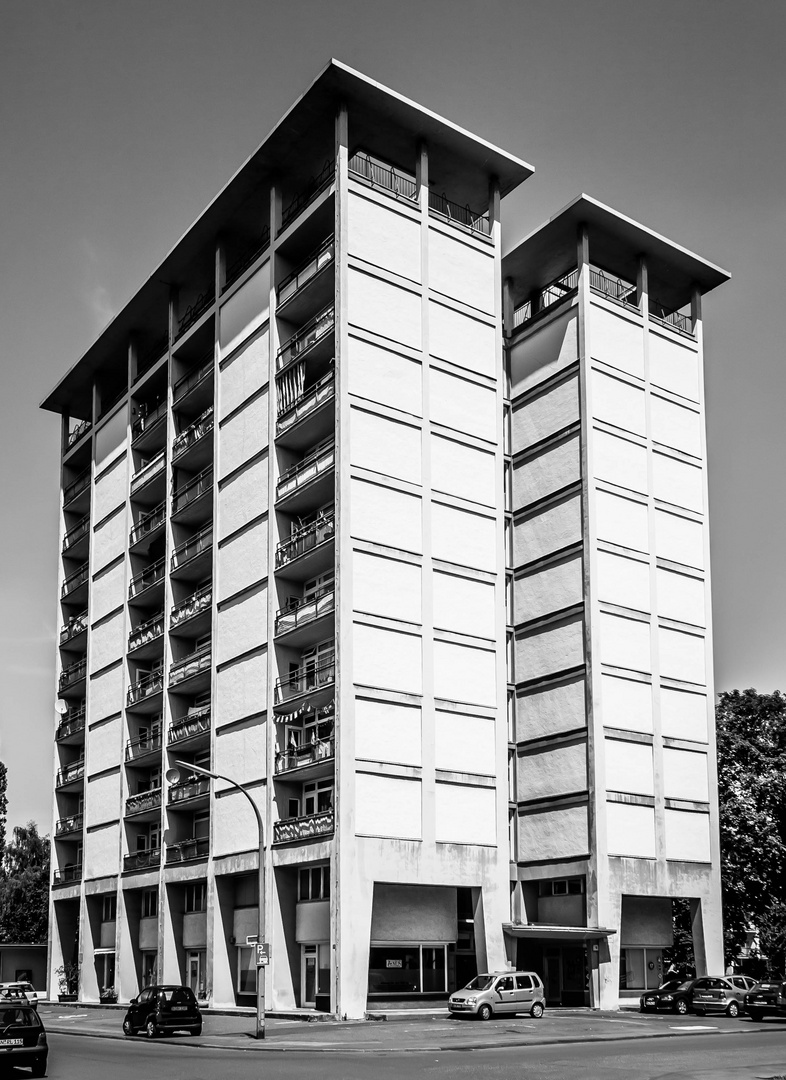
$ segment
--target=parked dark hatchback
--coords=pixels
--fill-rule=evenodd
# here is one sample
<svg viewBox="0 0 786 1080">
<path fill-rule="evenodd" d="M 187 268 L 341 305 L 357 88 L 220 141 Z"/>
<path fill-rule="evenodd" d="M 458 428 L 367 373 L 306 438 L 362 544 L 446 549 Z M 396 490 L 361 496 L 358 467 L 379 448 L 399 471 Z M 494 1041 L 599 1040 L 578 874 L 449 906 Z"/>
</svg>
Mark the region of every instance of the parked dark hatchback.
<svg viewBox="0 0 786 1080">
<path fill-rule="evenodd" d="M 640 1012 L 666 1010 L 684 1014 L 695 1008 L 694 998 L 697 993 L 702 995 L 702 1006 L 711 1004 L 709 992 L 719 990 L 726 980 L 719 977 L 706 976 L 681 982 L 675 980 L 666 983 L 656 990 L 646 992 L 640 996 Z M 738 994 L 741 1001 L 742 992 Z"/>
<path fill-rule="evenodd" d="M 780 979 L 764 979 L 745 995 L 745 1008 L 752 1020 L 759 1021 L 766 1015 L 775 1015 L 782 1016 L 786 1015 L 786 982 Z"/>
<path fill-rule="evenodd" d="M 19 1066 L 31 1068 L 33 1077 L 42 1077 L 46 1074 L 48 1051 L 47 1039 L 44 1026 L 36 1011 L 29 1005 L 0 1006 L 0 1073 L 5 1074 L 13 1067 Z"/>
<path fill-rule="evenodd" d="M 123 1030 L 126 1035 L 133 1035 L 144 1029 L 149 1039 L 161 1034 L 184 1030 L 193 1035 L 200 1035 L 202 1030 L 202 1018 L 197 1001 L 191 989 L 185 986 L 167 985 L 154 985 L 144 989 L 137 998 L 131 999 L 128 1011 L 123 1022 Z"/>
</svg>

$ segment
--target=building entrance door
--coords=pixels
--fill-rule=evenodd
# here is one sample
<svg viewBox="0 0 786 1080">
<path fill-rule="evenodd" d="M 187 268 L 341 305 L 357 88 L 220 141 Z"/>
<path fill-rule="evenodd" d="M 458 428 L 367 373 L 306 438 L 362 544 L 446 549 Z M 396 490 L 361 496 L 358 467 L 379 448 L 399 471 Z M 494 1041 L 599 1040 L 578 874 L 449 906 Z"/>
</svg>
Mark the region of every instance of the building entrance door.
<svg viewBox="0 0 786 1080">
<path fill-rule="evenodd" d="M 546 1001 L 549 1006 L 561 1005 L 562 991 L 561 955 L 560 950 L 548 950 L 545 955 L 545 967 L 544 978 Z"/>
<path fill-rule="evenodd" d="M 203 982 L 202 963 L 203 953 L 196 951 L 188 952 L 188 974 L 187 979 L 188 985 L 196 996 L 199 998 Z"/>
<path fill-rule="evenodd" d="M 301 1008 L 315 1008 L 316 1004 L 317 982 L 317 945 L 302 945 L 301 990 Z"/>
</svg>

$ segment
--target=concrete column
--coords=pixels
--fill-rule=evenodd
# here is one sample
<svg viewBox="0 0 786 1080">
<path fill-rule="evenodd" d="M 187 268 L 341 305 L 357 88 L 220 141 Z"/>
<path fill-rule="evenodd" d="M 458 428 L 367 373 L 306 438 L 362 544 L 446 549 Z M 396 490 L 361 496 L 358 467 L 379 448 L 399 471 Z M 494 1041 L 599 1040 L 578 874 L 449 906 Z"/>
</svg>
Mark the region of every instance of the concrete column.
<svg viewBox="0 0 786 1080">
<path fill-rule="evenodd" d="M 618 891 L 605 897 L 604 910 L 607 919 L 606 924 L 611 928 L 616 928 L 617 932 L 607 939 L 601 939 L 599 943 L 598 960 L 598 996 L 592 1005 L 601 1009 L 617 1009 L 619 999 L 619 976 L 620 964 L 622 895 Z"/>
</svg>

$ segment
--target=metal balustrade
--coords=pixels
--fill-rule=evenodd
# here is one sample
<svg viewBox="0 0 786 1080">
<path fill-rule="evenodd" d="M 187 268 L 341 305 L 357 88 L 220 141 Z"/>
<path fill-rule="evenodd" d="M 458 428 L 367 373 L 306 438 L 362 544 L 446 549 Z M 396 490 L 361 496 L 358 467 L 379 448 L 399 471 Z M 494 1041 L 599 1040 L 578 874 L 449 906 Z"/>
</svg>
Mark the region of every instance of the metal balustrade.
<svg viewBox="0 0 786 1080">
<path fill-rule="evenodd" d="M 68 641 L 87 630 L 88 626 L 88 611 L 86 609 L 77 615 L 70 617 L 67 623 L 63 625 L 60 632 L 59 641 L 60 645 L 64 644 Z"/>
<path fill-rule="evenodd" d="M 132 761 L 158 751 L 162 746 L 162 735 L 160 731 L 154 734 L 147 734 L 127 741 L 125 749 L 125 759 L 127 762 Z"/>
<path fill-rule="evenodd" d="M 68 434 L 66 441 L 66 449 L 68 450 L 74 445 L 91 429 L 92 425 L 91 420 L 83 420 L 75 425 Z"/>
<path fill-rule="evenodd" d="M 226 279 L 221 292 L 229 288 L 263 253 L 270 245 L 270 227 L 266 226 L 260 238 L 248 246 L 228 268 L 226 272 Z"/>
<path fill-rule="evenodd" d="M 159 613 L 136 627 L 129 635 L 127 648 L 129 652 L 158 638 L 163 636 L 164 630 L 164 617 L 163 613 Z"/>
<path fill-rule="evenodd" d="M 124 870 L 127 871 L 157 867 L 160 863 L 161 859 L 161 848 L 147 848 L 124 856 Z"/>
<path fill-rule="evenodd" d="M 331 808 L 320 813 L 282 820 L 274 823 L 273 834 L 273 842 L 277 844 L 304 840 L 323 835 L 331 835 L 334 830 L 334 810 Z"/>
<path fill-rule="evenodd" d="M 63 501 L 64 505 L 71 501 L 89 487 L 91 476 L 91 469 L 89 467 L 63 488 Z"/>
<path fill-rule="evenodd" d="M 330 305 L 315 316 L 280 346 L 276 359 L 276 370 L 280 372 L 309 350 L 320 340 L 334 329 L 335 317 L 334 305 Z"/>
<path fill-rule="evenodd" d="M 335 461 L 335 447 L 333 443 L 322 447 L 305 457 L 281 474 L 277 483 L 276 498 L 280 499 L 308 483 L 317 477 L 333 468 Z"/>
<path fill-rule="evenodd" d="M 331 235 L 294 270 L 290 274 L 283 278 L 277 289 L 277 297 L 279 306 L 285 303 L 290 299 L 322 270 L 333 262 L 335 254 L 334 237 Z"/>
<path fill-rule="evenodd" d="M 307 664 L 276 681 L 274 689 L 274 701 L 279 704 L 331 684 L 335 681 L 335 655 L 331 653 L 324 659 L 315 664 Z"/>
<path fill-rule="evenodd" d="M 317 740 L 276 752 L 275 761 L 275 773 L 281 773 L 294 770 L 321 761 L 333 759 L 335 751 L 335 743 L 334 738 Z"/>
<path fill-rule="evenodd" d="M 64 580 L 61 589 L 61 598 L 64 598 L 77 589 L 89 579 L 89 564 L 86 562 Z"/>
<path fill-rule="evenodd" d="M 212 583 L 195 591 L 180 604 L 172 608 L 170 615 L 170 628 L 173 628 L 210 608 L 212 601 Z"/>
<path fill-rule="evenodd" d="M 129 536 L 129 544 L 132 546 L 138 543 L 164 523 L 166 512 L 166 503 L 163 501 L 151 510 L 143 514 L 138 520 L 136 524 L 131 530 Z"/>
<path fill-rule="evenodd" d="M 276 569 L 280 569 L 289 563 L 326 542 L 332 540 L 335 534 L 335 517 L 334 512 L 320 516 L 314 521 L 292 531 L 289 537 L 279 542 L 277 546 L 275 559 Z"/>
<path fill-rule="evenodd" d="M 82 875 L 82 863 L 76 863 L 74 864 L 67 864 L 60 868 L 54 870 L 53 877 L 53 885 L 59 885 L 74 882 L 81 881 Z"/>
<path fill-rule="evenodd" d="M 138 405 L 138 414 L 132 424 L 132 441 L 151 429 L 160 420 L 165 417 L 167 410 L 167 401 L 165 397 L 151 409 L 145 404 Z"/>
<path fill-rule="evenodd" d="M 133 494 L 160 473 L 164 471 L 166 464 L 166 451 L 162 449 L 159 453 L 136 472 L 131 481 L 131 493 Z"/>
<path fill-rule="evenodd" d="M 125 816 L 131 816 L 148 811 L 160 808 L 162 801 L 162 792 L 160 787 L 146 791 L 140 792 L 128 797 L 125 804 Z"/>
<path fill-rule="evenodd" d="M 209 669 L 211 665 L 211 648 L 209 644 L 190 654 L 186 657 L 171 666 L 169 674 L 169 686 L 172 687 Z"/>
<path fill-rule="evenodd" d="M 175 383 L 173 389 L 173 400 L 175 404 L 181 400 L 195 387 L 212 373 L 214 368 L 214 358 L 212 349 L 207 359 L 198 367 L 189 372 Z"/>
<path fill-rule="evenodd" d="M 153 563 L 147 566 L 143 571 L 132 578 L 129 587 L 129 599 L 134 598 L 152 586 L 162 581 L 165 575 L 165 559 L 162 557 Z"/>
<path fill-rule="evenodd" d="M 488 211 L 484 212 L 473 211 L 467 204 L 463 206 L 449 199 L 445 194 L 439 195 L 435 192 L 429 191 L 428 200 L 430 211 L 434 211 L 451 223 L 460 225 L 475 233 L 487 236 L 491 236 L 491 225 Z"/>
<path fill-rule="evenodd" d="M 207 526 L 192 536 L 184 543 L 174 549 L 171 558 L 171 567 L 173 571 L 205 551 L 212 548 L 213 540 L 213 532 L 212 521 Z"/>
<path fill-rule="evenodd" d="M 650 318 L 654 319 L 662 324 L 692 337 L 694 336 L 691 316 L 679 311 L 671 311 L 664 307 L 660 302 L 653 298 L 649 302 L 649 312 Z"/>
<path fill-rule="evenodd" d="M 158 668 L 128 687 L 127 696 L 127 705 L 131 706 L 141 701 L 162 691 L 163 689 L 163 668 Z"/>
<path fill-rule="evenodd" d="M 332 183 L 335 172 L 335 164 L 334 160 L 327 160 L 318 175 L 311 178 L 308 182 L 283 210 L 279 234 L 286 228 Z"/>
<path fill-rule="evenodd" d="M 349 172 L 368 181 L 371 186 L 382 189 L 396 196 L 409 200 L 417 200 L 418 190 L 416 179 L 410 174 L 405 173 L 379 159 L 373 158 L 367 153 L 358 151 L 348 161 Z"/>
<path fill-rule="evenodd" d="M 211 465 L 198 474 L 180 488 L 173 493 L 173 514 L 181 511 L 187 506 L 191 504 L 212 488 L 213 482 L 213 466 Z"/>
<path fill-rule="evenodd" d="M 331 584 L 306 598 L 292 597 L 289 603 L 276 613 L 274 634 L 280 635 L 312 622 L 334 611 L 335 601 L 335 587 Z"/>
<path fill-rule="evenodd" d="M 303 388 L 302 384 L 305 373 L 297 381 L 286 378 L 297 373 L 297 368 L 288 368 L 277 378 L 277 434 L 281 433 L 299 422 L 335 396 L 335 373 L 331 370 L 314 384 L 307 388 Z"/>
<path fill-rule="evenodd" d="M 169 728 L 168 741 L 169 745 L 180 742 L 210 730 L 211 716 L 211 709 L 209 705 L 201 709 L 189 714 L 172 722 Z"/>
<path fill-rule="evenodd" d="M 603 271 L 595 268 L 590 268 L 590 288 L 597 293 L 638 309 L 637 292 L 637 286 L 607 274 Z"/>
<path fill-rule="evenodd" d="M 201 293 L 193 303 L 187 307 L 183 315 L 179 318 L 177 332 L 175 335 L 175 340 L 181 337 L 189 328 L 195 324 L 204 313 L 208 310 L 215 300 L 215 292 L 213 287 L 209 287 L 205 292 Z"/>
<path fill-rule="evenodd" d="M 86 678 L 87 664 L 86 657 L 75 663 L 68 666 L 60 673 L 59 682 L 59 691 L 61 692 Z"/>
<path fill-rule="evenodd" d="M 209 853 L 209 839 L 205 837 L 187 839 L 175 844 L 167 845 L 166 852 L 166 864 L 190 861 L 195 859 L 206 858 Z"/>
<path fill-rule="evenodd" d="M 56 729 L 55 737 L 58 741 L 85 729 L 86 713 L 85 705 L 83 703 L 77 710 L 69 710 Z"/>
<path fill-rule="evenodd" d="M 67 834 L 81 831 L 83 827 L 83 822 L 84 816 L 81 812 L 77 814 L 61 818 L 56 822 L 55 831 L 55 836 L 62 836 Z"/>
<path fill-rule="evenodd" d="M 574 268 L 566 274 L 554 280 L 539 290 L 537 294 L 518 307 L 513 314 L 513 328 L 515 329 L 542 312 L 547 310 L 560 302 L 575 292 L 578 287 L 578 268 Z"/>
<path fill-rule="evenodd" d="M 210 793 L 210 779 L 206 777 L 195 777 L 179 783 L 171 785 L 168 790 L 168 803 L 172 804 L 191 800 Z"/>
<path fill-rule="evenodd" d="M 84 777 L 85 762 L 83 757 L 59 769 L 56 778 L 56 785 L 60 786 L 74 782 Z"/>
<path fill-rule="evenodd" d="M 86 514 L 70 529 L 65 534 L 63 538 L 62 548 L 62 552 L 65 553 L 80 539 L 88 533 L 90 515 Z"/>
<path fill-rule="evenodd" d="M 169 343 L 168 335 L 160 338 L 140 357 L 137 358 L 136 375 L 136 381 L 147 371 L 155 365 L 168 351 Z"/>
<path fill-rule="evenodd" d="M 203 414 L 176 436 L 173 442 L 172 453 L 173 459 L 183 453 L 200 439 L 210 433 L 214 428 L 213 409 L 211 405 Z"/>
</svg>

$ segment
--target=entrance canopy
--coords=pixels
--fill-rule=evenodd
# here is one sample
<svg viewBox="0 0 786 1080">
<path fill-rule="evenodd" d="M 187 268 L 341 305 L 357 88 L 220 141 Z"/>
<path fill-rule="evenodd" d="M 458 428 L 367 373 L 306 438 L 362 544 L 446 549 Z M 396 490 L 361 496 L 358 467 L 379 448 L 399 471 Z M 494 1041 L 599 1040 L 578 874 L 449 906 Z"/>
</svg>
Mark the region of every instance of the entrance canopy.
<svg viewBox="0 0 786 1080">
<path fill-rule="evenodd" d="M 617 932 L 613 929 L 594 927 L 581 927 L 559 926 L 529 923 L 525 924 L 503 923 L 503 931 L 515 938 L 532 939 L 556 943 L 576 943 L 606 939 Z"/>
</svg>

